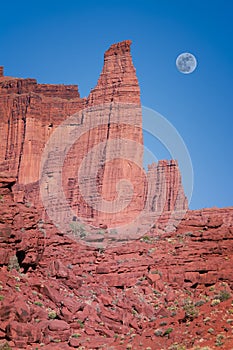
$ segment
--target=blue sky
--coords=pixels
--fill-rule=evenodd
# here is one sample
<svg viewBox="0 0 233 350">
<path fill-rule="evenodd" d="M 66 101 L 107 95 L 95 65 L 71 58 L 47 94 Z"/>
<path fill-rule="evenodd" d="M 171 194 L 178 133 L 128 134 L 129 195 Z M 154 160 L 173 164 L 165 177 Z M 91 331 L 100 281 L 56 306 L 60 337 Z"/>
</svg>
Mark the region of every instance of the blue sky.
<svg viewBox="0 0 233 350">
<path fill-rule="evenodd" d="M 5 65 L 5 75 L 36 78 L 40 83 L 57 83 L 78 84 L 81 96 L 87 96 L 96 83 L 102 68 L 104 51 L 113 43 L 127 39 L 132 39 L 132 54 L 140 85 L 142 104 L 157 111 L 170 121 L 183 138 L 192 159 L 194 174 L 194 188 L 190 208 L 214 207 L 232 206 L 233 184 L 232 178 L 233 170 L 232 154 L 233 146 L 233 97 L 233 3 L 227 0 L 177 1 L 168 0 L 100 1 L 13 1 L 1 3 L 0 40 L 0 65 Z M 198 61 L 198 66 L 194 73 L 185 75 L 178 72 L 174 63 L 179 53 L 188 51 L 193 53 Z M 157 159 L 169 158 L 167 150 L 145 134 L 145 145 L 155 153 Z"/>
</svg>

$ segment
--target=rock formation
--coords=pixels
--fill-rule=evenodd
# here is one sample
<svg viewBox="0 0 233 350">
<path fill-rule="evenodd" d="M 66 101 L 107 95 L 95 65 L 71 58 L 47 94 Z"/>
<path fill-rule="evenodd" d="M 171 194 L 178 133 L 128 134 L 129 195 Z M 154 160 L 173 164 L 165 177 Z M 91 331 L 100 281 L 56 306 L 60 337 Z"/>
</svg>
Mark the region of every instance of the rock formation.
<svg viewBox="0 0 233 350">
<path fill-rule="evenodd" d="M 1 239 L 0 247 L 0 348 L 7 344 L 13 349 L 30 349 L 42 346 L 46 349 L 110 349 L 150 348 L 154 350 L 167 349 L 200 349 L 206 346 L 213 350 L 217 343 L 224 349 L 231 349 L 233 344 L 232 325 L 232 300 L 233 278 L 232 268 L 233 256 L 232 236 L 233 232 L 233 208 L 219 209 L 215 208 L 188 212 L 181 222 L 176 232 L 161 233 L 154 228 L 138 241 L 123 245 L 117 248 L 97 249 L 81 245 L 58 232 L 53 225 L 42 220 L 37 209 L 28 203 L 15 203 L 12 189 L 17 179 L 1 173 L 0 182 L 1 217 L 0 224 Z"/>
<path fill-rule="evenodd" d="M 163 161 L 149 165 L 147 175 L 142 168 L 142 150 L 143 143 L 139 88 L 130 53 L 130 40 L 114 45 L 105 53 L 103 70 L 96 86 L 87 98 L 80 98 L 77 86 L 37 84 L 37 80 L 5 77 L 0 66 L 0 130 L 1 134 L 0 159 L 0 349 L 99 349 L 145 349 L 160 350 L 233 348 L 232 324 L 233 252 L 233 208 L 217 208 L 188 211 L 182 219 L 178 214 L 187 210 L 187 202 L 182 186 L 178 165 L 175 160 Z M 63 192 L 68 204 L 74 211 L 73 228 L 77 228 L 76 218 L 82 216 L 87 222 L 102 227 L 98 234 L 102 238 L 108 231 L 108 227 L 126 223 L 145 210 L 146 215 L 141 219 L 147 222 L 147 214 L 154 213 L 157 221 L 145 234 L 118 246 L 102 247 L 88 246 L 81 241 L 77 241 L 55 226 L 49 215 L 45 215 L 41 196 L 48 197 L 51 207 L 55 197 Z M 63 202 L 55 207 L 58 217 L 66 214 Z M 171 220 L 176 230 L 163 230 Z M 101 211 L 106 203 L 114 212 Z M 91 150 L 100 144 L 100 150 L 92 155 Z M 87 235 L 85 231 L 79 227 L 79 234 Z M 119 180 L 130 180 L 120 183 L 121 187 L 117 187 Z M 77 176 L 77 169 L 81 169 L 80 179 Z M 43 166 L 41 175 L 40 170 L 41 159 Z"/>
<path fill-rule="evenodd" d="M 40 166 L 45 146 L 52 134 L 69 116 L 76 115 L 77 123 L 85 129 L 80 138 L 75 141 L 64 158 L 63 173 L 63 189 L 69 202 L 77 217 L 82 217 L 90 223 L 96 225 L 115 226 L 133 220 L 146 206 L 149 211 L 155 211 L 156 206 L 163 211 L 180 210 L 187 209 L 187 202 L 182 188 L 178 166 L 176 162 L 160 162 L 158 166 L 152 165 L 147 179 L 142 166 L 143 149 L 142 120 L 140 104 L 140 91 L 130 52 L 130 40 L 113 45 L 106 52 L 104 58 L 104 66 L 96 87 L 91 92 L 87 99 L 79 96 L 78 87 L 73 85 L 55 85 L 37 84 L 36 79 L 27 79 L 4 77 L 0 77 L 0 110 L 1 116 L 0 129 L 2 137 L 2 142 L 0 148 L 0 170 L 7 171 L 17 179 L 14 189 L 15 197 L 19 201 L 28 201 L 38 206 L 40 202 L 38 183 L 40 176 Z M 85 174 L 94 173 L 97 177 L 85 183 L 85 191 L 88 195 L 87 201 L 80 192 L 80 181 L 76 175 L 81 163 L 91 149 L 100 144 L 104 145 L 99 153 L 95 152 L 83 170 Z M 118 193 L 117 184 L 122 179 L 130 182 L 133 189 L 132 197 L 128 196 L 129 188 L 123 185 L 122 190 L 127 195 L 117 201 Z M 53 157 L 53 168 L 60 151 L 66 141 L 59 136 L 56 145 L 59 150 L 55 156 L 51 151 L 48 157 Z M 104 199 L 108 203 L 116 200 L 110 213 L 103 209 L 98 198 Z M 101 194 L 97 199 L 93 199 L 94 192 Z M 62 207 L 57 209 L 60 216 L 64 208 Z M 98 121 L 95 127 L 93 119 Z"/>
</svg>

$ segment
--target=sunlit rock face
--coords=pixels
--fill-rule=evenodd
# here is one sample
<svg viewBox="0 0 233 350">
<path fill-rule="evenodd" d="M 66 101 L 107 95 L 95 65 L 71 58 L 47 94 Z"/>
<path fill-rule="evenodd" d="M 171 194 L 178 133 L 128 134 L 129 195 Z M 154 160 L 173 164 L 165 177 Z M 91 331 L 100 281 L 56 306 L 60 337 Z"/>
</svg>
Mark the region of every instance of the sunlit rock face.
<svg viewBox="0 0 233 350">
<path fill-rule="evenodd" d="M 22 202 L 29 201 L 39 207 L 43 207 L 39 189 L 39 182 L 41 175 L 41 163 L 45 155 L 45 148 L 54 133 L 57 145 L 46 154 L 50 161 L 50 180 L 57 181 L 57 174 L 62 172 L 62 188 L 67 202 L 73 211 L 72 215 L 96 226 L 101 225 L 111 227 L 126 224 L 134 219 L 143 211 L 160 215 L 163 211 L 187 210 L 187 202 L 183 190 L 178 166 L 175 161 L 164 161 L 151 165 L 147 175 L 142 166 L 143 150 L 142 117 L 140 99 L 140 90 L 130 51 L 131 41 L 124 41 L 111 46 L 105 53 L 103 68 L 96 86 L 86 98 L 81 98 L 76 85 L 54 85 L 38 84 L 35 79 L 4 77 L 2 68 L 0 76 L 0 111 L 1 115 L 0 128 L 2 139 L 0 147 L 0 170 L 8 172 L 17 179 L 14 188 L 15 199 Z M 76 119 L 77 137 L 70 145 L 68 137 L 56 136 L 54 132 L 73 115 Z M 58 204 L 56 212 L 65 216 L 66 210 L 63 204 Z M 80 166 L 87 179 L 78 177 Z M 97 151 L 93 151 L 100 143 L 102 148 Z M 151 218 L 147 220 L 144 214 L 144 221 L 151 222 Z"/>
</svg>

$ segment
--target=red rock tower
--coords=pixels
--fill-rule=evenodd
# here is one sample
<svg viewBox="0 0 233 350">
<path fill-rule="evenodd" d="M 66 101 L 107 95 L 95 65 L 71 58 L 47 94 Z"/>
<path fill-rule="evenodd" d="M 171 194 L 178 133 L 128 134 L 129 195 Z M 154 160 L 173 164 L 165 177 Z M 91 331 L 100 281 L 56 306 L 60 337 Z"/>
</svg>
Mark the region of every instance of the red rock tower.
<svg viewBox="0 0 233 350">
<path fill-rule="evenodd" d="M 2 66 L 0 66 L 0 77 L 3 77 L 4 75 L 4 67 Z"/>
<path fill-rule="evenodd" d="M 104 56 L 104 65 L 96 86 L 91 92 L 87 100 L 87 106 L 90 110 L 94 119 L 101 119 L 106 118 L 106 125 L 100 126 L 95 130 L 91 128 L 81 143 L 76 143 L 67 158 L 64 168 L 68 178 L 73 179 L 72 181 L 64 181 L 69 184 L 67 190 L 67 195 L 74 208 L 78 208 L 78 214 L 84 217 L 87 217 L 89 221 L 96 225 L 102 224 L 107 226 L 121 224 L 129 220 L 141 211 L 144 205 L 144 177 L 142 169 L 143 159 L 143 150 L 134 146 L 136 145 L 143 146 L 142 123 L 142 119 L 140 99 L 140 90 L 130 51 L 131 41 L 128 40 L 112 45 L 106 52 Z M 119 181 L 123 180 L 127 180 L 132 184 L 134 194 L 131 200 L 125 197 L 118 205 L 114 205 L 111 213 L 106 212 L 101 206 L 96 210 L 85 204 L 79 190 L 75 174 L 80 165 L 79 160 L 84 158 L 87 151 L 100 142 L 105 144 L 102 155 L 94 156 L 86 168 L 86 174 L 96 171 L 97 179 L 92 182 L 86 184 L 85 193 L 89 194 L 89 197 L 93 197 L 93 189 L 96 185 L 100 194 L 103 199 L 110 202 L 116 200 L 119 194 L 117 188 Z M 129 140 L 135 143 L 127 147 L 122 140 Z M 121 150 L 124 156 L 119 157 L 117 151 Z M 131 203 L 124 209 L 126 200 Z M 84 122 L 88 123 L 84 110 Z M 75 156 L 79 153 L 79 159 Z"/>
<path fill-rule="evenodd" d="M 105 52 L 103 68 L 96 86 L 90 93 L 87 98 L 80 98 L 77 85 L 56 85 L 38 84 L 35 79 L 27 79 L 8 77 L 3 77 L 3 67 L 0 67 L 0 126 L 1 139 L 0 150 L 0 171 L 8 172 L 18 180 L 14 188 L 15 198 L 19 201 L 28 201 L 33 203 L 37 206 L 41 206 L 39 187 L 40 166 L 45 146 L 59 126 L 72 115 L 79 114 L 80 127 L 85 125 L 86 131 L 82 136 L 69 150 L 66 155 L 62 171 L 63 189 L 68 202 L 75 212 L 76 216 L 80 216 L 97 225 L 116 225 L 124 223 L 142 211 L 145 206 L 149 213 L 157 209 L 169 211 L 177 208 L 183 210 L 188 206 L 182 187 L 177 162 L 163 161 L 156 165 L 151 166 L 148 173 L 149 185 L 143 170 L 143 149 L 142 116 L 140 98 L 140 90 L 130 51 L 131 41 L 127 40 L 113 45 Z M 109 202 L 115 201 L 118 195 L 117 186 L 120 181 L 127 179 L 132 185 L 133 197 L 121 201 L 120 211 L 113 212 L 100 211 L 86 202 L 80 190 L 80 185 L 77 179 L 77 172 L 83 159 L 90 151 L 94 147 L 101 143 L 103 147 L 102 154 L 90 157 L 84 168 L 84 173 L 88 174 L 96 172 L 96 179 L 85 183 L 85 192 L 92 198 L 93 189 L 96 185 L 96 202 L 99 196 Z M 94 127 L 93 120 L 101 120 L 107 117 L 105 125 Z M 59 158 L 54 157 L 51 175 L 54 177 Z M 57 145 L 59 150 L 65 140 L 60 138 Z M 121 190 L 127 194 L 128 187 L 124 185 Z M 58 213 L 64 209 L 57 208 Z M 52 151 L 49 157 L 53 157 Z"/>
</svg>

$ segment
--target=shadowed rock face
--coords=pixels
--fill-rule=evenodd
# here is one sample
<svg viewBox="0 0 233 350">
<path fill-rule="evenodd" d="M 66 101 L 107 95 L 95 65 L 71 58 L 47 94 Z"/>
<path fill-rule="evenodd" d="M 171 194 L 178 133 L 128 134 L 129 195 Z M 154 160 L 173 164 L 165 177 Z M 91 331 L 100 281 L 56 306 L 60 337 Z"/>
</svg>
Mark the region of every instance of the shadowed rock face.
<svg viewBox="0 0 233 350">
<path fill-rule="evenodd" d="M 48 190 L 51 177 L 56 181 L 57 174 L 62 170 L 62 189 L 65 193 L 65 197 L 74 212 L 74 216 L 81 217 L 87 222 L 97 226 L 115 226 L 128 223 L 146 208 L 148 212 L 178 211 L 187 210 L 187 203 L 182 186 L 178 166 L 175 161 L 164 161 L 151 165 L 147 176 L 142 167 L 143 152 L 142 117 L 140 101 L 140 91 L 130 52 L 131 41 L 125 41 L 111 46 L 105 53 L 103 69 L 96 86 L 87 98 L 80 98 L 77 85 L 55 85 L 37 84 L 36 79 L 22 79 L 0 76 L 0 112 L 1 116 L 0 129 L 2 140 L 0 147 L 0 170 L 8 172 L 17 179 L 14 188 L 15 200 L 22 202 L 29 201 L 38 207 L 42 206 L 39 191 L 38 183 L 40 176 L 41 160 L 44 156 L 45 146 L 59 126 L 66 122 L 70 116 L 76 115 L 76 132 L 81 134 L 71 145 L 66 142 L 70 139 L 69 135 L 65 138 L 58 133 L 56 144 L 48 153 L 48 157 L 52 165 L 47 171 L 51 172 L 45 186 Z M 80 190 L 80 180 L 77 175 L 84 159 L 83 173 L 96 175 L 85 182 L 85 191 Z M 86 161 L 88 152 L 101 143 L 103 148 L 98 152 L 94 152 Z M 64 205 L 59 205 L 56 210 L 60 216 L 64 214 Z M 127 180 L 133 191 L 124 182 L 121 188 L 117 187 L 122 180 Z M 106 211 L 102 199 L 109 208 L 109 203 L 114 202 L 110 211 Z M 64 163 L 60 166 L 59 160 L 62 156 Z M 64 127 L 71 129 L 71 124 Z M 58 150 L 55 155 L 54 149 Z"/>
</svg>

